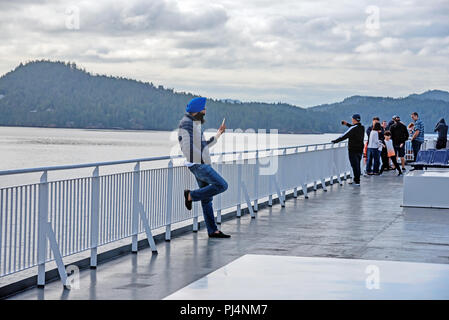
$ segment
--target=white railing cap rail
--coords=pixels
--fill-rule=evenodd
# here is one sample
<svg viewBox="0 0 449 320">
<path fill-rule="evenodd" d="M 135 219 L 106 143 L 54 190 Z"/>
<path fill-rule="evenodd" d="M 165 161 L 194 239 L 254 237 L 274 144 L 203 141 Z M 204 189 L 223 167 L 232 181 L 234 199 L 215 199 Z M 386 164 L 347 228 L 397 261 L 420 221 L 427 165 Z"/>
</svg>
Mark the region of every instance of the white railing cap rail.
<svg viewBox="0 0 449 320">
<path fill-rule="evenodd" d="M 164 156 L 144 158 L 111 161 L 91 163 L 67 165 L 40 167 L 21 169 L 16 169 L 6 170 L 0 171 L 0 176 L 30 173 L 49 171 L 65 170 L 98 167 L 143 162 L 159 161 L 166 160 L 184 158 L 184 155 L 177 155 L 175 156 Z M 316 147 L 330 145 L 334 144 L 330 142 L 328 143 L 301 145 L 284 147 L 261 149 L 255 150 L 233 151 L 218 153 L 211 153 L 211 156 L 219 156 L 235 154 L 242 154 L 260 152 L 264 152 L 281 150 L 285 150 L 308 147 Z"/>
</svg>

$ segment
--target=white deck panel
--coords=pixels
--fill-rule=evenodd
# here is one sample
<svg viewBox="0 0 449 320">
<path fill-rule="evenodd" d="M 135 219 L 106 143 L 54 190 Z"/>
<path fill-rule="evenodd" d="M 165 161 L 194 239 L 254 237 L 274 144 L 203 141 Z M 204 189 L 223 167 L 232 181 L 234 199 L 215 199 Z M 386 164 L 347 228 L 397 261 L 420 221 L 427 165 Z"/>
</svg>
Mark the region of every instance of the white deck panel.
<svg viewBox="0 0 449 320">
<path fill-rule="evenodd" d="M 249 300 L 267 299 L 271 300 L 344 299 L 449 299 L 449 265 L 436 264 L 370 260 L 283 256 L 261 255 L 249 255 L 243 256 L 172 294 L 164 299 L 171 300 L 191 299 L 196 300 Z"/>
</svg>

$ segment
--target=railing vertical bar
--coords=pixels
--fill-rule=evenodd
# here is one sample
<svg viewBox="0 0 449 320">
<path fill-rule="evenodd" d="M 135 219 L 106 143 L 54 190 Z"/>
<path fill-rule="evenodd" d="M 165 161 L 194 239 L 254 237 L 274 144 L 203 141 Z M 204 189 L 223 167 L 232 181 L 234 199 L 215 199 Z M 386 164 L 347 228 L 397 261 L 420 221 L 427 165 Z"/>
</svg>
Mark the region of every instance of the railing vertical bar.
<svg viewBox="0 0 449 320">
<path fill-rule="evenodd" d="M 138 249 L 138 233 L 139 211 L 138 213 L 139 207 L 139 195 L 140 173 L 140 162 L 137 162 L 134 168 L 133 175 L 133 202 L 132 225 L 132 253 L 136 253 Z"/>
<path fill-rule="evenodd" d="M 21 186 L 20 189 L 20 207 L 19 205 L 20 210 L 19 229 L 19 244 L 18 263 L 18 269 L 20 270 L 22 266 L 22 240 L 25 236 L 23 220 L 23 206 L 22 204 L 24 200 L 23 197 L 23 190 L 24 186 Z M 17 271 L 17 269 L 14 270 Z"/>
<path fill-rule="evenodd" d="M 57 223 L 55 226 L 55 232 L 57 232 L 57 239 L 61 252 L 62 255 L 64 255 L 61 238 L 62 238 L 61 225 L 62 214 L 61 211 L 61 202 L 62 198 L 61 191 L 61 181 L 58 181 L 57 184 Z"/>
<path fill-rule="evenodd" d="M 17 196 L 18 192 L 17 191 L 17 187 L 14 187 L 14 191 L 15 205 L 14 207 L 13 195 L 11 198 L 11 213 L 15 212 L 14 217 L 14 239 L 13 236 L 13 231 L 10 235 L 10 243 L 11 251 L 13 248 L 13 252 L 11 252 L 9 268 L 9 272 L 12 272 L 11 266 L 15 267 L 15 262 L 16 248 L 15 243 L 16 245 L 17 227 Z M 13 264 L 11 260 L 15 260 Z M 14 246 L 13 243 L 13 238 L 14 240 Z M 11 218 L 11 222 L 12 224 L 12 220 Z M 11 226 L 11 232 L 12 228 Z"/>
<path fill-rule="evenodd" d="M 24 252 L 24 266 L 26 267 L 30 266 L 29 259 L 29 247 L 29 243 L 28 241 L 30 237 L 30 214 L 29 205 L 30 201 L 29 197 L 30 191 L 30 187 L 28 184 L 25 189 L 25 202 L 24 206 L 25 210 L 25 225 Z"/>
<path fill-rule="evenodd" d="M 90 234 L 90 228 L 89 230 L 90 222 L 90 197 L 89 199 L 90 191 L 91 179 L 86 177 L 85 181 L 84 190 L 84 232 L 85 236 L 83 238 L 83 248 L 88 250 L 89 246 L 89 241 L 88 234 Z"/>
<path fill-rule="evenodd" d="M 104 215 L 105 207 L 105 184 L 104 182 L 105 178 L 103 177 L 99 177 L 99 192 L 100 196 L 99 209 L 99 220 L 100 221 L 99 226 L 99 244 L 105 243 L 104 242 L 104 231 L 105 219 Z M 94 192 L 94 185 L 92 185 L 92 192 Z M 91 243 L 91 246 L 93 246 L 93 243 Z M 92 201 L 91 206 L 93 203 Z"/>
<path fill-rule="evenodd" d="M 79 184 L 78 188 L 79 192 L 79 196 L 78 215 L 78 222 L 79 226 L 78 226 L 77 245 L 77 252 L 78 252 L 83 249 L 82 244 L 82 239 L 84 238 L 83 221 L 84 223 L 83 214 L 84 210 L 83 209 L 84 203 L 83 198 L 84 200 L 84 178 L 80 178 L 82 179 L 79 179 Z"/>
<path fill-rule="evenodd" d="M 125 206 L 124 225 L 124 235 L 127 236 L 129 235 L 128 229 L 129 211 L 130 206 L 129 205 L 129 192 L 130 188 L 129 177 L 130 176 L 128 172 L 125 176 L 125 200 L 126 206 Z"/>
<path fill-rule="evenodd" d="M 90 235 L 90 246 L 91 250 L 90 265 L 91 268 L 97 268 L 97 251 L 99 236 L 99 231 L 100 197 L 100 191 L 101 181 L 99 175 L 99 168 L 98 166 L 93 170 L 90 186 L 91 186 L 89 194 L 90 196 L 90 216 Z"/>
<path fill-rule="evenodd" d="M 68 189 L 69 187 L 68 198 L 69 213 L 68 220 L 68 236 L 67 234 L 68 240 L 68 254 L 71 254 L 72 250 L 72 239 L 73 211 L 73 180 L 69 180 Z"/>
<path fill-rule="evenodd" d="M 125 232 L 126 236 L 129 236 L 130 234 L 129 226 L 130 214 L 130 190 L 132 190 L 130 182 L 130 176 L 129 172 L 126 176 L 126 211 L 125 224 Z"/>
<path fill-rule="evenodd" d="M 111 218 L 110 216 L 111 222 L 110 237 L 110 241 L 114 239 L 115 222 L 116 216 L 116 208 L 117 210 L 116 202 L 117 198 L 116 193 L 117 190 L 116 186 L 117 175 L 113 174 L 111 177 Z"/>
<path fill-rule="evenodd" d="M 117 175 L 113 174 L 111 178 L 112 178 L 111 193 L 111 225 L 110 236 L 110 240 L 113 240 L 115 236 L 115 226 L 116 222 L 117 206 L 116 204 L 117 200 Z"/>
<path fill-rule="evenodd" d="M 52 202 L 53 197 L 52 196 L 52 183 L 48 183 L 48 217 L 47 221 L 53 221 Z M 46 254 L 47 260 L 51 260 L 52 258 L 52 252 L 50 246 L 47 246 L 47 252 Z"/>
<path fill-rule="evenodd" d="M 107 200 L 107 181 L 108 177 L 106 176 L 102 178 L 102 186 L 103 184 L 102 191 L 103 196 L 102 211 L 103 212 L 102 219 L 101 229 L 102 231 L 102 244 L 106 242 L 107 223 L 107 219 L 106 215 L 108 203 Z"/>
<path fill-rule="evenodd" d="M 117 228 L 116 226 L 117 232 L 117 236 L 119 239 L 122 233 L 122 229 L 123 223 L 122 225 L 123 213 L 123 198 L 122 194 L 123 190 L 123 173 L 121 173 L 118 178 L 119 180 L 119 185 L 118 183 L 119 188 L 118 195 L 118 207 Z"/>
<path fill-rule="evenodd" d="M 126 222 L 127 226 L 128 234 L 131 234 L 132 232 L 132 227 L 131 223 L 132 215 L 132 206 L 133 202 L 132 191 L 133 191 L 132 184 L 132 173 L 130 174 L 128 174 L 128 218 Z M 150 198 L 147 192 L 147 199 L 149 199 Z"/>
<path fill-rule="evenodd" d="M 87 236 L 85 225 L 87 219 L 86 216 L 86 179 L 82 177 L 81 182 L 81 193 L 80 212 L 81 220 L 80 224 L 81 232 L 79 241 L 81 250 L 82 250 L 86 249 L 85 244 L 85 239 Z"/>
<path fill-rule="evenodd" d="M 124 197 L 124 201 L 123 222 L 123 228 L 122 226 L 123 233 L 122 235 L 123 237 L 128 236 L 126 225 L 128 214 L 128 192 L 129 188 L 128 179 L 129 174 L 125 172 L 124 177 L 124 187 L 123 191 Z"/>
<path fill-rule="evenodd" d="M 120 208 L 119 213 L 119 219 L 120 223 L 118 225 L 118 237 L 121 238 L 123 234 L 123 225 L 124 209 L 123 204 L 124 206 L 123 195 L 123 189 L 124 191 L 123 183 L 124 173 L 120 174 L 120 191 L 119 204 Z"/>
<path fill-rule="evenodd" d="M 78 196 L 79 198 L 78 189 L 78 179 L 74 179 L 76 180 L 73 180 L 73 203 L 72 201 L 73 207 L 73 213 L 72 242 L 72 253 L 75 253 L 76 251 L 78 227 Z"/>
<path fill-rule="evenodd" d="M 109 190 L 108 189 L 109 195 L 108 194 L 109 199 L 109 203 L 108 218 L 109 222 L 108 227 L 109 225 L 108 236 L 107 241 L 110 242 L 112 238 L 113 228 L 113 216 L 114 204 L 113 206 L 114 196 L 113 192 L 114 190 L 114 175 L 110 175 Z"/>
<path fill-rule="evenodd" d="M 161 216 L 160 218 L 159 204 L 157 200 L 158 199 L 159 189 L 159 185 L 154 183 L 157 183 L 158 179 L 158 171 L 151 171 L 150 176 L 149 174 L 150 180 L 150 185 L 151 185 L 155 186 L 154 190 L 151 191 L 151 195 L 152 211 L 155 217 L 158 226 L 162 226 Z"/>
<path fill-rule="evenodd" d="M 45 267 L 47 247 L 47 242 L 46 231 L 48 220 L 48 176 L 47 171 L 44 171 L 40 178 L 39 191 L 39 197 L 38 228 L 38 277 L 37 286 L 45 286 Z"/>
<path fill-rule="evenodd" d="M 33 262 L 32 260 L 33 265 L 35 265 L 37 257 L 37 252 L 36 248 L 37 244 L 37 238 L 36 240 L 37 235 L 36 230 L 37 208 L 37 188 L 36 184 L 34 185 L 33 186 L 33 238 Z"/>
<path fill-rule="evenodd" d="M 0 258 L 1 258 L 3 243 L 2 245 L 3 233 L 3 211 L 4 213 L 3 206 L 3 189 L 0 189 Z M 0 263 L 0 275 L 1 277 L 4 273 L 4 272 Z"/>
<path fill-rule="evenodd" d="M 69 238 L 70 240 L 70 253 L 73 253 L 74 249 L 74 232 L 75 234 L 74 225 L 76 220 L 75 211 L 75 180 L 71 180 L 70 189 L 71 187 L 70 198 L 70 205 L 71 215 L 69 232 L 70 234 Z"/>
<path fill-rule="evenodd" d="M 70 180 L 66 180 L 64 184 L 64 206 L 65 208 L 63 218 L 64 231 L 63 235 L 64 249 L 66 254 L 67 254 L 69 249 L 68 246 L 69 241 L 68 237 L 69 219 L 69 184 Z"/>
<path fill-rule="evenodd" d="M 120 213 L 120 174 L 117 174 L 116 177 L 115 190 L 114 194 L 115 198 L 115 208 L 114 235 L 114 240 L 117 239 L 118 230 Z"/>
<path fill-rule="evenodd" d="M 160 208 L 159 195 L 160 186 L 159 175 L 159 170 L 157 170 L 152 173 L 151 181 L 155 181 L 155 184 L 151 183 L 151 185 L 157 186 L 152 194 L 154 209 L 155 214 L 158 222 L 158 226 L 162 226 L 164 222 L 162 220 L 162 214 L 161 216 L 162 209 Z"/>
<path fill-rule="evenodd" d="M 66 179 L 63 183 L 63 188 L 62 186 L 63 192 L 63 200 L 62 204 L 64 209 L 63 211 L 62 220 L 62 225 L 63 231 L 62 242 L 64 242 L 60 246 L 64 248 L 64 253 L 67 253 L 67 236 L 68 232 L 67 228 L 68 222 L 68 182 Z"/>
<path fill-rule="evenodd" d="M 107 201 L 106 206 L 107 207 L 105 217 L 106 221 L 105 236 L 105 243 L 109 241 L 110 237 L 110 233 L 111 221 L 110 217 L 111 201 L 111 186 L 112 188 L 111 181 L 111 175 L 108 175 L 106 181 L 106 187 L 105 185 L 106 191 L 106 197 Z"/>
<path fill-rule="evenodd" d="M 76 229 L 75 246 L 75 251 L 78 252 L 80 247 L 81 230 L 81 214 L 80 210 L 81 204 L 81 179 L 77 179 L 76 181 L 77 187 L 76 186 L 77 192 L 76 202 L 77 222 Z"/>
<path fill-rule="evenodd" d="M 7 188 L 5 194 L 6 192 L 5 203 L 5 228 L 4 247 L 3 267 L 3 271 L 6 275 L 7 273 L 6 265 L 7 259 L 7 253 L 8 249 L 7 244 L 7 237 L 9 228 L 8 227 L 8 204 L 9 192 L 9 188 Z"/>
</svg>

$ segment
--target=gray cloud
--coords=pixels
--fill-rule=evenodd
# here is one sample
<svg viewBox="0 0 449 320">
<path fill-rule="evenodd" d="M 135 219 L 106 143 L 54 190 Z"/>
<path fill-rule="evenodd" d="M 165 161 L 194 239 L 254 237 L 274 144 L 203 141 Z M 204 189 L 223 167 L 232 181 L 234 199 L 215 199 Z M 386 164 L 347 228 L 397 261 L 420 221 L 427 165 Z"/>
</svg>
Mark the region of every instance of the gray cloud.
<svg viewBox="0 0 449 320">
<path fill-rule="evenodd" d="M 0 0 L 0 50 L 2 54 L 0 73 L 5 73 L 24 61 L 43 58 L 75 61 L 93 73 L 104 73 L 158 83 L 183 91 L 191 91 L 217 98 L 232 98 L 247 100 L 284 101 L 304 106 L 340 99 L 349 93 L 397 96 L 430 88 L 449 89 L 448 59 L 449 53 L 449 3 L 443 0 L 423 1 L 411 0 L 377 1 L 346 1 L 345 5 L 330 0 L 308 1 L 281 0 L 275 2 L 266 0 L 244 1 L 218 0 L 211 4 L 200 0 L 135 0 L 120 2 L 106 0 L 90 1 L 41 1 L 23 0 L 11 2 Z M 380 12 L 379 29 L 367 33 L 368 6 L 377 6 Z M 74 5 L 79 9 L 80 29 L 69 29 L 66 25 L 73 11 L 66 11 Z"/>
</svg>

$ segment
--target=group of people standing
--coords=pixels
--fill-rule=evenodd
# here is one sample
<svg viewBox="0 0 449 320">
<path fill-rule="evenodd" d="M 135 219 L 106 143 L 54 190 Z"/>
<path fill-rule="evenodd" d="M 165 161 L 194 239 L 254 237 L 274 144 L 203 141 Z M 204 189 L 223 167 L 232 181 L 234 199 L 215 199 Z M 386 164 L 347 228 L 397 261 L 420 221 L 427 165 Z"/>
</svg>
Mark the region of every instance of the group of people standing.
<svg viewBox="0 0 449 320">
<path fill-rule="evenodd" d="M 365 146 L 366 164 L 366 175 L 380 175 L 386 170 L 390 170 L 390 165 L 391 163 L 398 172 L 398 175 L 402 175 L 402 172 L 406 170 L 405 165 L 405 143 L 409 138 L 409 132 L 406 126 L 401 122 L 400 117 L 395 115 L 389 123 L 383 121 L 381 125 L 379 117 L 374 117 L 372 124 L 367 130 L 366 133 L 368 137 L 368 140 Z M 401 159 L 402 171 L 397 162 L 397 157 Z M 382 164 L 380 167 L 380 160 L 382 160 Z M 421 132 L 424 132 L 422 127 Z"/>
<path fill-rule="evenodd" d="M 405 144 L 407 140 L 411 141 L 415 162 L 418 153 L 424 140 L 424 124 L 416 111 L 411 114 L 413 122 L 406 126 L 401 120 L 399 116 L 394 115 L 389 123 L 385 121 L 380 122 L 379 117 L 373 117 L 372 124 L 366 131 L 368 141 L 364 143 L 365 133 L 365 129 L 361 122 L 361 118 L 359 114 L 352 115 L 352 124 L 342 120 L 342 124 L 349 127 L 347 131 L 337 139 L 331 142 L 336 143 L 348 139 L 348 146 L 349 158 L 353 172 L 353 181 L 355 185 L 360 185 L 361 167 L 361 160 L 364 154 L 366 161 L 365 175 L 380 175 L 386 170 L 394 169 L 398 171 L 398 176 L 402 175 L 406 169 L 405 164 Z M 437 149 L 446 148 L 448 128 L 443 118 L 436 125 L 434 132 L 438 132 Z M 398 163 L 398 157 L 401 161 L 401 167 Z"/>
</svg>

